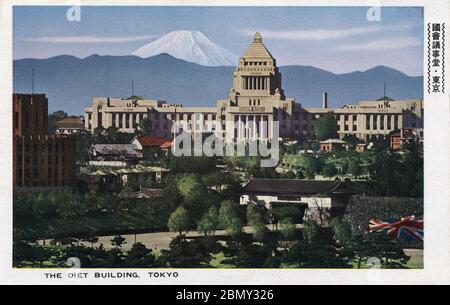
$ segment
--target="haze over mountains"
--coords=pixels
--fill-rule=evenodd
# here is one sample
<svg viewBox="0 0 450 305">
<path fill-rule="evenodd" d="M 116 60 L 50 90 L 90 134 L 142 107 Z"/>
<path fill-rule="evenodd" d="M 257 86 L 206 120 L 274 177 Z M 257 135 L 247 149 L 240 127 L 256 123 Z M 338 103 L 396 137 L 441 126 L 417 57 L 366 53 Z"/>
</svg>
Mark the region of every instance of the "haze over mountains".
<svg viewBox="0 0 450 305">
<path fill-rule="evenodd" d="M 217 99 L 227 98 L 232 82 L 232 77 L 237 61 L 237 56 L 209 40 L 201 32 L 176 31 L 168 34 L 136 50 L 134 54 L 140 56 L 101 56 L 95 55 L 82 59 L 71 56 L 59 56 L 47 59 L 23 59 L 14 61 L 14 92 L 23 93 L 31 92 L 32 82 L 32 70 L 35 69 L 35 91 L 48 94 L 49 100 L 49 111 L 63 110 L 71 114 L 82 114 L 85 107 L 90 105 L 92 97 L 99 96 L 121 97 L 126 98 L 132 94 L 131 85 L 134 80 L 134 93 L 149 99 L 159 99 L 174 103 L 180 103 L 186 106 L 215 106 Z M 411 77 L 397 70 L 382 66 L 376 67 L 366 71 L 343 74 L 336 74 L 309 66 L 281 66 L 280 70 L 282 74 L 282 85 L 286 95 L 294 98 L 305 107 L 321 107 L 321 94 L 326 90 L 329 94 L 329 107 L 339 107 L 345 104 L 355 103 L 361 100 L 376 99 L 383 96 L 383 82 L 387 84 L 387 95 L 395 99 L 423 98 L 423 77 Z"/>
</svg>

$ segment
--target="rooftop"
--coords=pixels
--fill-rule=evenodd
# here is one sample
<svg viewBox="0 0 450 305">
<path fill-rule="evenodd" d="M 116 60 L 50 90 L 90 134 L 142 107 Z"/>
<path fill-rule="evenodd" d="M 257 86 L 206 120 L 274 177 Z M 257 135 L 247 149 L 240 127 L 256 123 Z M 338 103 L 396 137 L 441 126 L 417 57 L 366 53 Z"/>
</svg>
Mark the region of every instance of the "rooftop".
<svg viewBox="0 0 450 305">
<path fill-rule="evenodd" d="M 319 142 L 322 144 L 346 144 L 346 142 L 342 140 L 338 139 L 329 139 L 327 140 Z"/>
<path fill-rule="evenodd" d="M 89 153 L 96 157 L 97 156 L 120 156 L 130 158 L 143 158 L 143 153 L 137 150 L 136 146 L 132 144 L 94 144 L 89 148 Z"/>
<path fill-rule="evenodd" d="M 167 148 L 167 144 L 170 148 L 172 141 L 172 139 L 166 139 L 148 135 L 144 135 L 136 138 L 137 141 L 144 147 L 156 147 Z"/>
<path fill-rule="evenodd" d="M 83 121 L 78 117 L 67 117 L 55 123 L 55 125 L 59 128 L 76 128 L 83 129 L 84 127 Z"/>
</svg>

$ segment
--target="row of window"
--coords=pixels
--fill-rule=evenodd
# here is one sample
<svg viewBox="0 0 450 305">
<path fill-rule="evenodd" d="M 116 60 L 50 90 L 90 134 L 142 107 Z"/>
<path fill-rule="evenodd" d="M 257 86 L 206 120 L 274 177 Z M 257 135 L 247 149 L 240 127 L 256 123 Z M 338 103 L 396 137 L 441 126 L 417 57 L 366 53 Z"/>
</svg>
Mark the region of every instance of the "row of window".
<svg viewBox="0 0 450 305">
<path fill-rule="evenodd" d="M 249 99 L 249 106 L 260 106 L 261 104 L 261 100 L 259 99 Z"/>
<path fill-rule="evenodd" d="M 69 185 L 69 182 L 66 180 L 64 179 L 60 181 L 52 181 L 40 180 L 30 181 L 28 180 L 23 183 L 22 180 L 19 180 L 17 184 L 19 186 L 24 186 L 29 187 L 33 186 L 34 187 L 45 187 L 64 186 Z"/>
<path fill-rule="evenodd" d="M 62 143 L 55 142 L 53 145 L 52 143 L 46 144 L 40 144 L 36 143 L 30 144 L 25 144 L 25 152 L 30 152 L 30 150 L 35 153 L 39 152 L 41 153 L 45 153 L 45 151 L 43 150 L 52 151 L 58 152 L 61 149 L 62 152 L 69 152 L 71 149 L 70 144 Z M 22 152 L 23 147 L 22 143 L 18 143 L 16 148 L 18 153 Z"/>
<path fill-rule="evenodd" d="M 47 114 L 47 112 L 42 112 L 42 118 L 40 122 L 39 117 L 39 112 L 37 111 L 34 112 L 34 126 L 31 126 L 30 115 L 30 111 L 24 111 L 23 116 L 23 128 L 26 129 L 34 128 L 39 129 L 41 128 L 44 129 L 46 128 L 48 119 Z M 13 122 L 14 128 L 17 129 L 20 127 L 20 123 L 19 112 L 15 111 L 14 113 Z"/>
<path fill-rule="evenodd" d="M 36 169 L 31 170 L 27 167 L 24 174 L 27 181 L 31 178 L 36 179 L 40 177 L 43 177 L 45 174 L 40 171 Z M 59 174 L 59 170 L 57 169 L 54 170 L 48 169 L 47 174 L 47 180 L 52 180 L 53 177 L 56 180 L 58 180 Z M 18 180 L 21 181 L 22 179 L 22 170 L 18 170 L 17 173 Z M 62 168 L 61 177 L 65 177 L 68 173 L 68 171 Z M 30 175 L 32 171 L 32 178 Z"/>
<path fill-rule="evenodd" d="M 268 62 L 264 61 L 245 61 L 244 64 L 244 66 L 267 66 L 268 64 Z"/>
<path fill-rule="evenodd" d="M 52 161 L 52 157 L 50 156 L 47 157 L 47 162 L 45 162 L 45 158 L 40 159 L 42 161 L 41 163 L 42 167 L 46 165 L 48 165 L 50 167 L 54 164 L 58 164 L 60 159 L 58 156 L 54 156 L 53 160 L 55 161 L 53 163 Z M 19 153 L 17 156 L 17 164 L 20 168 L 22 165 L 22 154 Z M 24 162 L 27 167 L 31 162 L 30 161 L 31 157 L 27 155 Z M 33 158 L 33 165 L 38 165 L 38 161 L 39 157 L 35 156 Z M 65 155 L 64 154 L 61 158 L 62 163 L 65 163 L 67 159 Z"/>
<path fill-rule="evenodd" d="M 255 76 L 257 77 L 251 76 L 244 76 L 243 79 L 243 84 L 244 90 L 267 90 L 269 86 L 269 84 L 268 77 L 263 77 Z"/>
</svg>

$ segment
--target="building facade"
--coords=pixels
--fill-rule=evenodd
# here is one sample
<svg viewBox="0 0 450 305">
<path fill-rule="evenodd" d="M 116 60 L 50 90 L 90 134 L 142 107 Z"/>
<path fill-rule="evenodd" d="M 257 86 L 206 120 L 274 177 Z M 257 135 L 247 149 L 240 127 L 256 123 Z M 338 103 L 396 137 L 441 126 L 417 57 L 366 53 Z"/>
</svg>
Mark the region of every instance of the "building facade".
<svg viewBox="0 0 450 305">
<path fill-rule="evenodd" d="M 90 159 L 88 164 L 92 166 L 117 167 L 132 167 L 137 165 L 139 161 L 143 159 L 144 155 L 142 151 L 134 144 L 92 144 L 88 151 Z"/>
<path fill-rule="evenodd" d="M 84 127 L 84 123 L 82 118 L 78 117 L 67 117 L 55 123 L 56 127 L 56 133 L 59 134 L 64 134 L 68 135 L 77 133 L 85 130 Z"/>
<path fill-rule="evenodd" d="M 269 209 L 280 207 L 295 207 L 306 210 L 306 215 L 313 216 L 321 209 L 328 212 L 329 216 L 335 216 L 342 215 L 347 205 L 352 193 L 345 187 L 341 181 L 320 181 L 292 179 L 276 179 L 254 178 L 243 187 L 240 197 L 240 205 L 246 205 L 253 204 L 259 206 L 263 206 Z"/>
<path fill-rule="evenodd" d="M 76 180 L 76 161 L 75 157 L 76 147 L 76 141 L 73 136 L 59 135 L 48 135 L 48 100 L 44 94 L 13 94 L 13 185 L 16 187 L 59 187 L 73 185 Z"/>
<path fill-rule="evenodd" d="M 229 95 L 226 99 L 217 100 L 216 107 L 185 107 L 155 100 L 150 100 L 107 98 L 94 98 L 91 107 L 85 108 L 85 128 L 90 131 L 101 126 L 105 128 L 113 126 L 124 132 L 133 132 L 142 119 L 147 119 L 152 135 L 169 138 L 173 133 L 172 128 L 175 122 L 182 124 L 192 133 L 213 132 L 222 137 L 228 142 L 248 141 L 258 139 L 266 140 L 278 136 L 282 138 L 314 137 L 314 121 L 329 112 L 334 112 L 339 128 L 339 136 L 353 135 L 363 140 L 368 140 L 373 137 L 387 136 L 391 131 L 407 127 L 423 128 L 423 104 L 421 100 L 395 101 L 386 97 L 375 101 L 362 101 L 355 105 L 349 105 L 338 108 L 328 108 L 328 96 L 324 92 L 322 108 L 304 108 L 292 98 L 286 97 L 282 87 L 282 77 L 275 60 L 265 46 L 259 33 L 256 33 L 250 46 L 243 54 L 233 74 L 233 80 Z"/>
</svg>

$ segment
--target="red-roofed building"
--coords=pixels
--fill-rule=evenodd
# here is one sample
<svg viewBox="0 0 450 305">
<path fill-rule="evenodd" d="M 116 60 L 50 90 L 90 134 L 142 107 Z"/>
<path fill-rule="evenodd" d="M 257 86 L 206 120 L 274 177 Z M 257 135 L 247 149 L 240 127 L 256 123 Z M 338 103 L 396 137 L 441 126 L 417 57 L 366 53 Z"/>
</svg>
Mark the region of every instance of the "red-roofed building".
<svg viewBox="0 0 450 305">
<path fill-rule="evenodd" d="M 132 142 L 138 149 L 143 151 L 147 156 L 151 155 L 157 157 L 162 152 L 166 155 L 169 155 L 172 143 L 172 139 L 167 139 L 154 136 L 146 135 L 142 135 L 144 136 L 139 136 L 134 138 Z"/>
<path fill-rule="evenodd" d="M 423 142 L 423 129 L 404 128 L 399 131 L 399 132 L 395 133 L 390 136 L 390 143 L 391 149 L 395 150 L 399 150 L 402 149 L 405 144 L 422 144 Z"/>
</svg>

